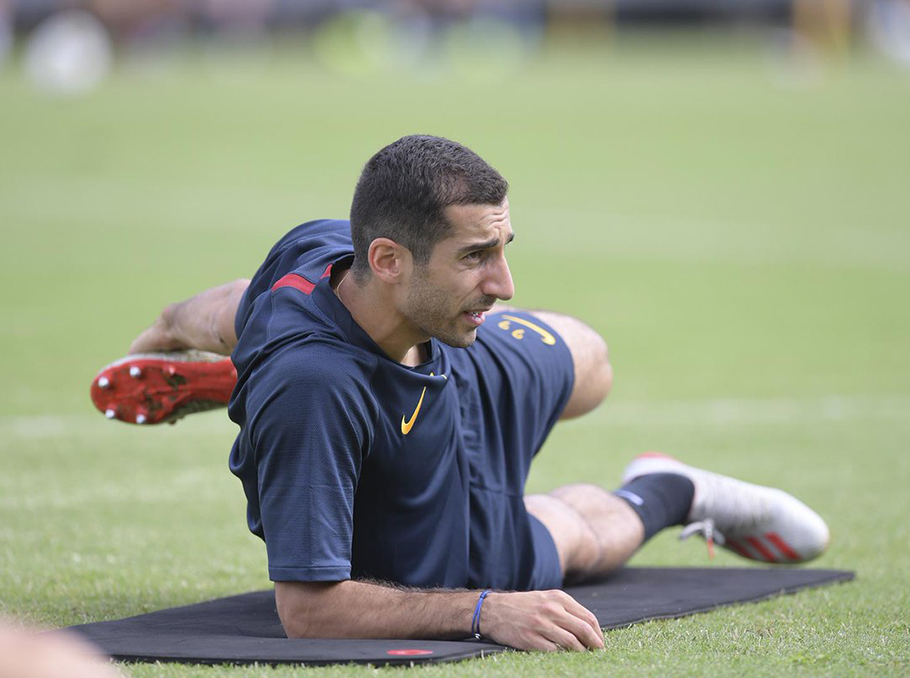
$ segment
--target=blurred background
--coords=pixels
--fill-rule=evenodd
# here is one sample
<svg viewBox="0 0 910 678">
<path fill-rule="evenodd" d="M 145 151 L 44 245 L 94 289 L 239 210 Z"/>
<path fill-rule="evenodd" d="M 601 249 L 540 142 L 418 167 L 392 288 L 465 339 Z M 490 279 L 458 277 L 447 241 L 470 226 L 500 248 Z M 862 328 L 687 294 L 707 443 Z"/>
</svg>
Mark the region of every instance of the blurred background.
<svg viewBox="0 0 910 678">
<path fill-rule="evenodd" d="M 225 466 L 236 427 L 220 412 L 194 416 L 173 427 L 148 428 L 107 421 L 91 405 L 88 386 L 99 367 L 119 357 L 166 304 L 228 280 L 252 275 L 273 243 L 296 223 L 346 215 L 361 166 L 377 149 L 408 133 L 451 137 L 478 151 L 509 179 L 515 241 L 509 254 L 520 306 L 560 309 L 584 319 L 607 337 L 616 373 L 614 393 L 597 413 L 557 428 L 531 474 L 532 492 L 581 478 L 613 488 L 627 460 L 644 449 L 664 449 L 698 465 L 788 489 L 818 510 L 833 527 L 832 548 L 819 565 L 860 569 L 863 586 L 800 601 L 793 614 L 814 630 L 833 619 L 820 647 L 845 647 L 842 668 L 908 666 L 905 618 L 908 602 L 910 483 L 910 144 L 910 0 L 433 0 L 379 3 L 353 0 L 0 0 L 0 501 L 0 612 L 54 625 L 120 616 L 265 586 L 265 549 L 246 531 L 242 490 Z M 636 562 L 705 564 L 704 547 L 665 535 L 648 545 Z M 819 674 L 838 670 L 795 647 L 755 656 L 755 670 L 788 672 L 787 656 Z M 724 554 L 718 564 L 741 564 Z"/>
<path fill-rule="evenodd" d="M 191 46 L 237 52 L 267 45 L 303 48 L 326 68 L 353 76 L 384 69 L 406 69 L 428 78 L 493 59 L 482 67 L 502 70 L 540 54 L 553 38 L 600 32 L 605 40 L 614 33 L 658 29 L 764 32 L 790 58 L 803 60 L 799 68 L 815 68 L 811 61 L 846 54 L 867 42 L 891 58 L 910 67 L 910 2 L 906 0 L 396 0 L 134 0 L 1 0 L 0 5 L 0 61 L 18 49 L 22 52 L 24 74 L 38 87 L 59 93 L 83 92 L 96 86 L 109 75 L 115 63 L 148 65 L 169 58 Z"/>
</svg>

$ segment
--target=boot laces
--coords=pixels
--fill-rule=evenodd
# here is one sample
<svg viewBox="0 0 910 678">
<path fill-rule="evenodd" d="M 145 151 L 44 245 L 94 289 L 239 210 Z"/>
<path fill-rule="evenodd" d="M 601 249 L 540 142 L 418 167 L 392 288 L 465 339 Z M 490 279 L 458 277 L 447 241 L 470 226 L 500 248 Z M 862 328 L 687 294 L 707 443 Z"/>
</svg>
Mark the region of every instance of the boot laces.
<svg viewBox="0 0 910 678">
<path fill-rule="evenodd" d="M 705 540 L 708 551 L 709 559 L 713 559 L 715 554 L 714 544 L 723 546 L 726 541 L 724 536 L 716 527 L 713 519 L 707 518 L 703 520 L 692 522 L 684 527 L 679 536 L 679 540 L 683 541 L 696 534 L 701 535 Z"/>
<path fill-rule="evenodd" d="M 707 546 L 709 558 L 714 559 L 714 544 L 723 546 L 727 540 L 726 535 L 735 536 L 754 532 L 767 522 L 770 508 L 766 497 L 754 487 L 733 479 L 706 473 L 701 478 L 700 505 L 693 521 L 684 527 L 679 539 L 684 540 L 695 534 L 701 535 L 705 540 Z"/>
</svg>

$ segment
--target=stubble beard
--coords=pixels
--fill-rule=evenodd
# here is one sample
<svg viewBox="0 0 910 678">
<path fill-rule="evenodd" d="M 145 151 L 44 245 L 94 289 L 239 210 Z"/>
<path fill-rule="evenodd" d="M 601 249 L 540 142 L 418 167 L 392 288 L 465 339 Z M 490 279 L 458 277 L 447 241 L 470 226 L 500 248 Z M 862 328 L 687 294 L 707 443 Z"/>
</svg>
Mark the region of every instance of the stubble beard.
<svg viewBox="0 0 910 678">
<path fill-rule="evenodd" d="M 452 307 L 448 294 L 433 285 L 423 277 L 410 288 L 407 303 L 406 315 L 414 326 L 422 333 L 455 348 L 466 348 L 476 341 L 476 328 L 459 332 L 457 325 L 464 310 Z"/>
</svg>

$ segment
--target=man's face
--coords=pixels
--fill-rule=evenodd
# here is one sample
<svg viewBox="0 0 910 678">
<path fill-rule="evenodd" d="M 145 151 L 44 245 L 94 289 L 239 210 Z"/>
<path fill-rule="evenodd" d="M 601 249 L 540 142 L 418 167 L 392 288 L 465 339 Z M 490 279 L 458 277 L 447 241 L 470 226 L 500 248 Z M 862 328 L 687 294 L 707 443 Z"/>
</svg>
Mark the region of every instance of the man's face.
<svg viewBox="0 0 910 678">
<path fill-rule="evenodd" d="M 403 311 L 415 328 L 425 335 L 434 337 L 451 346 L 466 347 L 475 341 L 477 328 L 484 322 L 485 314 L 497 300 L 508 300 L 514 295 L 514 288 L 504 249 L 514 236 L 510 222 L 508 198 L 500 205 L 457 205 L 446 208 L 446 216 L 452 227 L 450 236 L 436 245 L 427 265 L 415 267 Z"/>
</svg>

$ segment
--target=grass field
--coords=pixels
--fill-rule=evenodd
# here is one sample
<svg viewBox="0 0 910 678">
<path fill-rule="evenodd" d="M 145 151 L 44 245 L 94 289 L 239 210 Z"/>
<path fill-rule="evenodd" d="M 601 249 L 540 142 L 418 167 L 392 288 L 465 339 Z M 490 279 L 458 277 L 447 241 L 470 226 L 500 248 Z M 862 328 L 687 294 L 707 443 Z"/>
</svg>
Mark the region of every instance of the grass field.
<svg viewBox="0 0 910 678">
<path fill-rule="evenodd" d="M 624 464 L 639 450 L 660 449 L 723 472 L 786 488 L 819 510 L 833 530 L 831 550 L 813 566 L 856 569 L 857 582 L 677 621 L 651 623 L 607 634 L 607 651 L 581 655 L 512 654 L 419 670 L 421 675 L 906 675 L 910 670 L 910 190 L 910 76 L 869 55 L 830 65 L 807 88 L 785 85 L 761 42 L 700 37 L 691 41 L 643 40 L 555 49 L 505 80 L 462 76 L 432 81 L 380 73 L 360 80 L 342 79 L 294 55 L 257 53 L 244 60 L 182 57 L 163 70 L 124 70 L 86 99 L 56 100 L 31 92 L 9 64 L 0 73 L 0 375 L 0 613 L 50 627 L 114 618 L 268 586 L 264 548 L 245 528 L 243 495 L 226 462 L 235 427 L 220 413 L 201 415 L 171 427 L 144 429 L 106 422 L 90 405 L 87 386 L 98 367 L 119 356 L 164 304 L 225 280 L 251 275 L 276 237 L 301 220 L 346 214 L 359 167 L 374 150 L 403 134 L 422 131 L 453 137 L 475 148 L 509 177 L 516 239 L 510 254 L 520 305 L 564 310 L 584 318 L 608 337 L 617 380 L 610 402 L 594 415 L 557 428 L 528 481 L 532 492 L 582 478 L 614 488 Z M 664 533 L 646 547 L 633 563 L 707 565 L 704 547 Z M 122 668 L 128 676 L 288 676 L 305 670 L 131 665 Z M 365 675 L 369 668 L 339 667 L 307 671 L 315 675 Z M 716 565 L 741 565 L 736 557 L 720 554 Z"/>
</svg>

